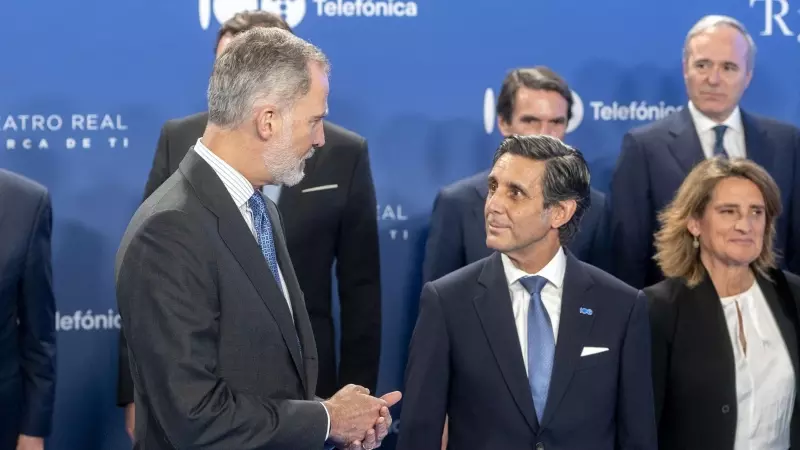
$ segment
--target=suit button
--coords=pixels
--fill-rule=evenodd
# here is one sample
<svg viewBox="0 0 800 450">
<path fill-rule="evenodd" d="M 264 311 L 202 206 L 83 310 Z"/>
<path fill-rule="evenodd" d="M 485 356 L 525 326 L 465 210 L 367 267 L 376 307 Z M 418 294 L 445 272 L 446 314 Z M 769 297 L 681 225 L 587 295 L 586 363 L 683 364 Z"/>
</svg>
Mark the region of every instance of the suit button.
<svg viewBox="0 0 800 450">
<path fill-rule="evenodd" d="M 730 409 L 729 405 L 725 404 L 727 405 L 723 405 L 721 409 L 722 413 L 725 414 L 729 413 Z"/>
<path fill-rule="evenodd" d="M 535 447 L 536 449 L 537 450 L 544 450 L 545 447 L 543 443 L 539 442 L 540 443 L 537 443 Z"/>
</svg>

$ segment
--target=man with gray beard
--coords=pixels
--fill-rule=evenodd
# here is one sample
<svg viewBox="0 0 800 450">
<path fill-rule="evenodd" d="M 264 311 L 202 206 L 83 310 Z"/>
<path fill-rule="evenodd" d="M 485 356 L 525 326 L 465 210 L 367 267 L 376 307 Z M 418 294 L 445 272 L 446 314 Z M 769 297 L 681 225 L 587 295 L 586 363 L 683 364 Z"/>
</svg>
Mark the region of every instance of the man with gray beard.
<svg viewBox="0 0 800 450">
<path fill-rule="evenodd" d="M 304 161 L 311 156 L 313 147 L 325 144 L 321 125 L 327 110 L 329 64 L 321 50 L 283 30 L 258 28 L 235 37 L 215 63 L 208 90 L 209 124 L 177 169 L 137 210 L 123 238 L 116 260 L 117 299 L 127 339 L 137 415 L 133 449 L 321 449 L 325 444 L 345 448 L 375 448 L 387 434 L 391 421 L 388 408 L 401 399 L 397 391 L 375 399 L 366 388 L 349 384 L 327 400 L 316 399 L 317 351 L 306 306 L 287 250 L 282 219 L 274 203 L 261 193 L 260 187 L 270 184 L 296 185 L 303 177 Z"/>
</svg>

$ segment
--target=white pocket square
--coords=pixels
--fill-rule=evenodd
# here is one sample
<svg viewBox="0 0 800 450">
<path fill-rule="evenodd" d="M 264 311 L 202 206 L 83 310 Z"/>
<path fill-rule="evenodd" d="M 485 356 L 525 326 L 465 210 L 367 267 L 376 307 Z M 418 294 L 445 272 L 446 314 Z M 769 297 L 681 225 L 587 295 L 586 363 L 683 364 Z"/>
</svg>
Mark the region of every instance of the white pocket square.
<svg viewBox="0 0 800 450">
<path fill-rule="evenodd" d="M 603 347 L 584 347 L 581 354 L 581 357 L 591 355 L 608 351 L 610 349 Z"/>
<path fill-rule="evenodd" d="M 320 191 L 334 189 L 338 188 L 338 184 L 331 184 L 329 185 L 325 185 L 304 189 L 300 192 L 304 193 Z"/>
</svg>

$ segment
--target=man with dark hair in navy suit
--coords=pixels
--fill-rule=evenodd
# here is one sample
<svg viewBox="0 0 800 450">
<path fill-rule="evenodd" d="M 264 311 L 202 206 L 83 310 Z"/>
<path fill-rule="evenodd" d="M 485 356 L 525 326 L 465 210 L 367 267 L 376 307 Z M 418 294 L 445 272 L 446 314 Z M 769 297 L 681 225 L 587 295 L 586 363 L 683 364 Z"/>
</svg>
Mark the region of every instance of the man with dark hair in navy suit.
<svg viewBox="0 0 800 450">
<path fill-rule="evenodd" d="M 483 208 L 488 192 L 487 186 L 489 170 L 480 173 L 459 181 L 441 190 L 435 199 L 423 270 L 424 282 L 436 279 L 490 254 L 491 250 L 487 248 L 483 214 Z M 572 113 L 573 95 L 566 81 L 547 66 L 513 69 L 505 78 L 498 98 L 496 110 L 498 127 L 503 136 L 543 134 L 564 140 Z M 591 206 L 582 222 L 581 229 L 570 244 L 570 250 L 583 261 L 605 269 L 607 252 L 604 247 L 607 224 L 604 193 L 591 189 Z"/>
<path fill-rule="evenodd" d="M 440 448 L 445 417 L 449 417 L 449 450 L 538 449 L 655 450 L 657 446 L 651 374 L 649 323 L 645 295 L 595 267 L 579 261 L 565 246 L 575 234 L 590 201 L 589 171 L 580 152 L 547 135 L 507 137 L 496 153 L 489 177 L 485 216 L 487 244 L 495 253 L 423 286 L 420 311 L 410 347 L 398 450 L 432 450 Z"/>
<path fill-rule="evenodd" d="M 756 48 L 752 38 L 741 23 L 727 16 L 706 16 L 696 23 L 689 32 L 684 45 L 683 72 L 689 99 L 688 107 L 657 122 L 632 130 L 624 136 L 621 151 L 612 182 L 611 197 L 611 237 L 613 248 L 612 272 L 634 287 L 643 288 L 662 280 L 663 276 L 653 260 L 654 233 L 657 228 L 657 215 L 670 201 L 688 173 L 699 161 L 716 156 L 751 159 L 767 170 L 781 189 L 782 203 L 787 213 L 776 222 L 777 231 L 776 248 L 784 256 L 782 266 L 796 273 L 800 273 L 800 205 L 795 204 L 800 200 L 800 129 L 792 125 L 753 115 L 740 109 L 739 101 L 752 78 Z"/>
<path fill-rule="evenodd" d="M 51 262 L 51 234 L 52 222 L 50 198 L 46 189 L 39 184 L 20 175 L 0 169 L 0 449 L 39 450 L 44 449 L 44 440 L 51 432 L 56 378 L 55 302 L 52 287 Z"/>
</svg>

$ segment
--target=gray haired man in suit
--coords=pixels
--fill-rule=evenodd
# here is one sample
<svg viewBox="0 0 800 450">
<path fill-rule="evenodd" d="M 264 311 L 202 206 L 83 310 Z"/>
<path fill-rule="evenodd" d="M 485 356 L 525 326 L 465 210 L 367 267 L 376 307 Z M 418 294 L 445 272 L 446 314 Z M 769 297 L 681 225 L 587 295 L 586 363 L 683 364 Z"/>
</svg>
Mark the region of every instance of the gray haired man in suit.
<svg viewBox="0 0 800 450">
<path fill-rule="evenodd" d="M 321 50 L 285 31 L 274 29 L 253 29 L 236 37 L 215 63 L 208 90 L 209 124 L 176 171 L 137 210 L 123 238 L 116 263 L 117 297 L 128 344 L 131 370 L 135 387 L 136 419 L 134 449 L 202 448 L 207 449 L 318 449 L 328 444 L 341 448 L 375 448 L 387 434 L 391 419 L 387 408 L 401 399 L 397 392 L 375 399 L 366 388 L 349 384 L 327 400 L 316 399 L 317 351 L 306 306 L 287 249 L 282 219 L 274 203 L 259 191 L 267 184 L 295 185 L 303 179 L 305 162 L 325 140 L 321 124 L 327 110 L 329 64 Z"/>
</svg>

